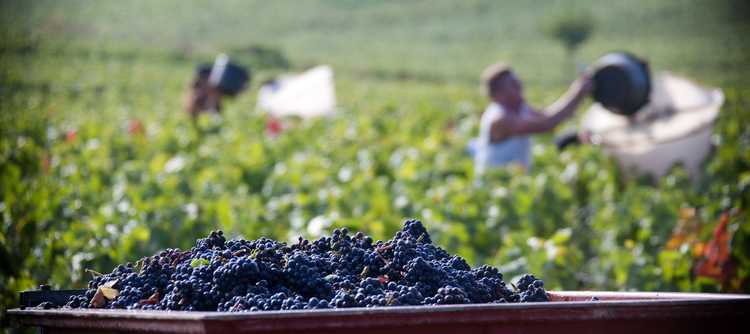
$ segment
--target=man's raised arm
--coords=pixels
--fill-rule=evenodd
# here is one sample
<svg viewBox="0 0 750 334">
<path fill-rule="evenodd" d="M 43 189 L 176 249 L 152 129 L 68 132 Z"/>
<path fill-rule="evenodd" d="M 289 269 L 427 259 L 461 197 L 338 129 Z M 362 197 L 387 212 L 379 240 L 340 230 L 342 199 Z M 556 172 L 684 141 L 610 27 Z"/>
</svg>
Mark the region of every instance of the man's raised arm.
<svg viewBox="0 0 750 334">
<path fill-rule="evenodd" d="M 590 94 L 592 87 L 591 79 L 588 75 L 584 75 L 572 83 L 567 92 L 551 105 L 547 107 L 545 112 L 541 112 L 532 110 L 532 117 L 526 118 L 513 114 L 507 113 L 492 123 L 490 131 L 490 140 L 492 143 L 502 141 L 512 136 L 547 132 L 552 130 L 560 123 L 567 118 L 571 116 L 583 100 L 586 95 Z"/>
</svg>

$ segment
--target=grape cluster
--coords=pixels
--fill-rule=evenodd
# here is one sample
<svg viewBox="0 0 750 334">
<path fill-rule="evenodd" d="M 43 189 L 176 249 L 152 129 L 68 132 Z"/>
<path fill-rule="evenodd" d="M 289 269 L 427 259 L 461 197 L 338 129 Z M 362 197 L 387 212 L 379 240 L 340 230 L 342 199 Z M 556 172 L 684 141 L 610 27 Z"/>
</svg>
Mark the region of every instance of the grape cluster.
<svg viewBox="0 0 750 334">
<path fill-rule="evenodd" d="M 539 302 L 548 300 L 546 293 L 544 289 L 544 283 L 542 280 L 536 279 L 533 275 L 527 274 L 519 278 L 517 286 L 520 292 L 520 302 Z"/>
<path fill-rule="evenodd" d="M 271 310 L 291 310 L 386 306 L 489 303 L 539 302 L 548 300 L 543 282 L 532 275 L 524 275 L 513 288 L 503 282 L 503 275 L 495 268 L 487 265 L 473 268 L 461 257 L 452 256 L 433 243 L 422 222 L 413 219 L 405 221 L 402 229 L 390 240 L 377 242 L 360 232 L 353 235 L 345 228 L 334 230 L 332 236 L 311 241 L 300 238 L 297 243 L 287 244 L 264 238 L 253 240 L 227 240 L 221 231 L 215 231 L 205 238 L 199 239 L 194 247 L 187 251 L 168 249 L 137 262 L 118 266 L 111 272 L 92 279 L 85 294 L 69 298 L 66 308 L 113 308 L 128 309 L 247 312 Z"/>
</svg>

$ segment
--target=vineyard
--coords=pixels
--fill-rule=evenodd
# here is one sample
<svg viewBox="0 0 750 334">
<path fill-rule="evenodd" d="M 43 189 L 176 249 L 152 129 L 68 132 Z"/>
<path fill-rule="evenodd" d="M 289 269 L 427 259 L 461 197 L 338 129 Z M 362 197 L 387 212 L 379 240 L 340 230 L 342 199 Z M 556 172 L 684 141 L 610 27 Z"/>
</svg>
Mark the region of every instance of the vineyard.
<svg viewBox="0 0 750 334">
<path fill-rule="evenodd" d="M 541 18 L 559 11 L 562 4 L 549 2 L 497 3 L 492 1 L 379 3 L 361 2 L 201 2 L 188 6 L 178 1 L 87 2 L 0 2 L 2 33 L 0 50 L 0 290 L 4 309 L 17 304 L 16 292 L 45 283 L 55 288 L 83 288 L 95 272 L 110 273 L 116 266 L 168 248 L 188 249 L 212 230 L 222 229 L 227 240 L 268 238 L 295 243 L 299 236 L 315 239 L 344 227 L 385 241 L 394 236 L 407 218 L 421 219 L 436 244 L 464 258 L 473 268 L 486 264 L 497 267 L 509 282 L 533 272 L 548 290 L 750 291 L 750 98 L 748 26 L 732 1 L 627 2 L 622 4 L 576 1 L 577 6 L 590 8 L 597 22 L 592 39 L 576 56 L 586 63 L 611 50 L 626 49 L 647 57 L 655 70 L 670 70 L 723 90 L 727 99 L 713 130 L 715 148 L 694 180 L 678 165 L 664 178 L 626 179 L 614 160 L 596 146 L 580 146 L 557 152 L 551 135 L 534 137 L 532 170 L 500 169 L 477 178 L 466 144 L 477 135 L 479 118 L 487 103 L 478 92 L 478 74 L 485 65 L 502 58 L 513 64 L 524 81 L 529 101 L 540 106 L 553 102 L 572 79 L 564 69 L 564 49 L 538 31 Z M 304 70 L 315 64 L 330 64 L 335 71 L 337 111 L 332 117 L 282 120 L 281 130 L 268 128 L 269 116 L 255 109 L 258 84 L 281 73 Z M 202 115 L 195 127 L 182 109 L 182 98 L 196 64 L 209 61 L 220 51 L 253 68 L 254 76 L 250 91 L 227 102 L 221 115 Z"/>
</svg>

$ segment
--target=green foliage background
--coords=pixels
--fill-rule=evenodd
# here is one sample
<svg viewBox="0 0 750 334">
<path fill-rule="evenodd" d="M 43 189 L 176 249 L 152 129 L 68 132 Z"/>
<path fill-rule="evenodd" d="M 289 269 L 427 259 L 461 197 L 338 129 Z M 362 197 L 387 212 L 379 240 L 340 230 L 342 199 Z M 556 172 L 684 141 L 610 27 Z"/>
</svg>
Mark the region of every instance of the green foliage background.
<svg viewBox="0 0 750 334">
<path fill-rule="evenodd" d="M 16 292 L 46 281 L 56 288 L 83 287 L 88 278 L 84 270 L 110 271 L 115 264 L 135 260 L 163 248 L 187 248 L 210 230 L 219 228 L 234 236 L 289 239 L 315 236 L 308 223 L 314 219 L 330 230 L 341 225 L 387 239 L 407 216 L 424 220 L 437 243 L 473 262 L 498 265 L 508 277 L 529 271 L 542 276 L 550 289 L 718 291 L 718 283 L 691 277 L 691 247 L 665 248 L 683 208 L 696 208 L 703 225 L 697 239 L 708 240 L 720 214 L 732 208 L 739 212 L 731 221 L 733 255 L 740 264 L 739 277 L 748 277 L 748 206 L 750 183 L 750 85 L 747 60 L 750 29 L 742 17 L 742 1 L 576 1 L 574 5 L 589 8 L 597 23 L 592 39 L 580 49 L 578 58 L 590 61 L 611 50 L 628 50 L 648 58 L 653 69 L 666 69 L 723 89 L 728 98 L 714 131 L 717 148 L 707 161 L 699 181 L 693 185 L 680 167 L 660 180 L 624 180 L 614 162 L 596 147 L 580 147 L 558 154 L 548 135 L 535 138 L 533 169 L 527 174 L 508 168 L 476 181 L 465 145 L 477 132 L 478 119 L 486 103 L 478 92 L 478 74 L 484 66 L 501 58 L 513 64 L 524 81 L 529 101 L 540 106 L 553 102 L 572 78 L 563 77 L 564 50 L 540 29 L 543 19 L 570 6 L 572 2 L 530 1 L 508 2 L 486 1 L 164 1 L 1 1 L 2 39 L 0 46 L 0 285 L 3 309 L 15 305 Z M 307 121 L 287 120 L 289 129 L 274 139 L 265 133 L 266 115 L 254 110 L 257 83 L 286 70 L 300 70 L 321 62 L 334 67 L 339 110 L 334 117 Z M 201 118 L 201 133 L 195 131 L 181 108 L 181 97 L 195 65 L 224 50 L 256 70 L 252 90 L 227 104 L 223 116 Z M 127 130 L 133 119 L 143 122 L 145 133 L 132 134 Z M 247 52 L 260 45 L 265 52 Z"/>
</svg>

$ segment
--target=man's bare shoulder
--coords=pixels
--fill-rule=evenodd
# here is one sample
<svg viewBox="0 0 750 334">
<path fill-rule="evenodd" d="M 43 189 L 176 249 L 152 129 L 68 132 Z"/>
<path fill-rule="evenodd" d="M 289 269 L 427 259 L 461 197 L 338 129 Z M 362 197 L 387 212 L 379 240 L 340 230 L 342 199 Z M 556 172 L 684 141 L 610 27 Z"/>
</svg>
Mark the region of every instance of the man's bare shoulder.
<svg viewBox="0 0 750 334">
<path fill-rule="evenodd" d="M 490 116 L 493 124 L 497 123 L 498 124 L 512 124 L 522 120 L 524 118 L 519 113 L 502 111 Z"/>
</svg>

